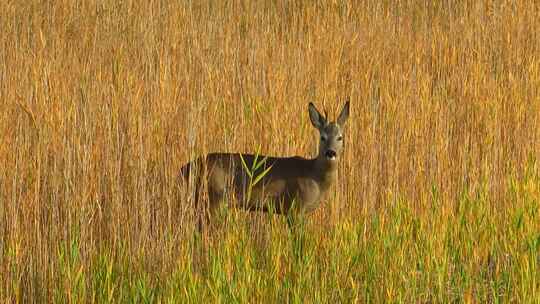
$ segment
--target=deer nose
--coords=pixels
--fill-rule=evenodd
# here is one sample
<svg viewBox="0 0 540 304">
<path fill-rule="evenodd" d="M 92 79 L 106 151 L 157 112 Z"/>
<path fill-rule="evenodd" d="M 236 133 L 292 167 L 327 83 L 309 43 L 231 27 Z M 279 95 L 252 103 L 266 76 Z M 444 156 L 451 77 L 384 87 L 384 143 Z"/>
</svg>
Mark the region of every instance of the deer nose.
<svg viewBox="0 0 540 304">
<path fill-rule="evenodd" d="M 336 156 L 337 155 L 335 151 L 333 150 L 327 150 L 325 154 L 326 157 L 330 159 L 334 159 Z"/>
</svg>

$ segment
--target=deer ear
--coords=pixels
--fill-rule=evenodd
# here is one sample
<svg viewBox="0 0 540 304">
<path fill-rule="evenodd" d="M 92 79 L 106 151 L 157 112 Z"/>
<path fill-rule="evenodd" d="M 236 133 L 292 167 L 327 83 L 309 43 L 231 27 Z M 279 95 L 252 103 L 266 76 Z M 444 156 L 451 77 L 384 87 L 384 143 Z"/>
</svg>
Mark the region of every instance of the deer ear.
<svg viewBox="0 0 540 304">
<path fill-rule="evenodd" d="M 344 125 L 347 120 L 349 116 L 349 111 L 350 103 L 351 102 L 347 101 L 337 119 L 337 123 L 341 126 L 345 126 Z"/>
<path fill-rule="evenodd" d="M 326 119 L 322 116 L 316 108 L 313 103 L 310 102 L 308 108 L 310 119 L 312 124 L 315 128 L 320 129 L 324 127 L 326 123 Z"/>
</svg>

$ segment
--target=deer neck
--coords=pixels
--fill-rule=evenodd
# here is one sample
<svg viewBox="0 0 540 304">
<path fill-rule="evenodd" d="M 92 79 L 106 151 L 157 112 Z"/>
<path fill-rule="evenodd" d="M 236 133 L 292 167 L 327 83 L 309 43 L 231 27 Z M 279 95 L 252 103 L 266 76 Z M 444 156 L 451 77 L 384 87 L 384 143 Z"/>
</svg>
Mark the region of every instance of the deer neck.
<svg viewBox="0 0 540 304">
<path fill-rule="evenodd" d="M 314 159 L 314 166 L 313 168 L 315 175 L 321 186 L 324 190 L 328 189 L 333 182 L 336 178 L 337 174 L 337 163 L 328 161 L 324 156 L 320 156 Z"/>
</svg>

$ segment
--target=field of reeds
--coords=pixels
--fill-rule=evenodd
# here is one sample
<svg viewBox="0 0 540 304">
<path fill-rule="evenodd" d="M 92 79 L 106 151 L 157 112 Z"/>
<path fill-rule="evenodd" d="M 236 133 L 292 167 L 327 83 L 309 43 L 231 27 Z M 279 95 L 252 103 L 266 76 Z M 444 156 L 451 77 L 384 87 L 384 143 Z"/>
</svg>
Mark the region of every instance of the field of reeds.
<svg viewBox="0 0 540 304">
<path fill-rule="evenodd" d="M 535 1 L 163 1 L 107 0 L 19 1 L 0 1 L 0 302 L 116 303 L 349 303 L 540 303 L 540 58 L 540 5 Z M 258 152 L 277 156 L 315 156 L 318 138 L 308 119 L 307 104 L 311 101 L 334 117 L 347 97 L 351 100 L 351 116 L 347 124 L 345 154 L 340 164 L 338 180 L 318 211 L 308 217 L 298 232 L 288 231 L 284 218 L 222 209 L 214 234 L 206 238 L 196 233 L 192 200 L 177 182 L 179 167 L 198 155 L 214 151 Z"/>
</svg>

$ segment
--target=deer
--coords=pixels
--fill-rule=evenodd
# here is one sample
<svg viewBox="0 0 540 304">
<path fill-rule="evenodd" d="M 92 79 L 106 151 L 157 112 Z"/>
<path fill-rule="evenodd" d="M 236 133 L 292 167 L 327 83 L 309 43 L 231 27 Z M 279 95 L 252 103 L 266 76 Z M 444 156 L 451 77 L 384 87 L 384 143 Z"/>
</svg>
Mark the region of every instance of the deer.
<svg viewBox="0 0 540 304">
<path fill-rule="evenodd" d="M 311 101 L 308 106 L 308 112 L 311 123 L 318 131 L 320 136 L 317 156 L 313 158 L 305 158 L 300 156 L 284 157 L 278 157 L 253 154 L 215 152 L 197 158 L 181 167 L 180 176 L 186 182 L 190 182 L 194 187 L 194 198 L 196 206 L 201 203 L 201 196 L 205 190 L 207 194 L 206 203 L 203 208 L 199 208 L 198 223 L 198 230 L 202 232 L 204 223 L 209 223 L 222 203 L 227 202 L 229 207 L 250 211 L 271 212 L 275 214 L 286 215 L 289 227 L 294 226 L 294 216 L 309 214 L 318 208 L 322 199 L 329 191 L 337 176 L 338 163 L 342 156 L 344 145 L 343 129 L 349 116 L 349 108 L 350 102 L 347 100 L 336 120 L 329 122 L 327 111 L 323 117 Z"/>
</svg>

